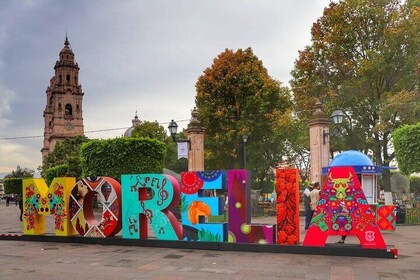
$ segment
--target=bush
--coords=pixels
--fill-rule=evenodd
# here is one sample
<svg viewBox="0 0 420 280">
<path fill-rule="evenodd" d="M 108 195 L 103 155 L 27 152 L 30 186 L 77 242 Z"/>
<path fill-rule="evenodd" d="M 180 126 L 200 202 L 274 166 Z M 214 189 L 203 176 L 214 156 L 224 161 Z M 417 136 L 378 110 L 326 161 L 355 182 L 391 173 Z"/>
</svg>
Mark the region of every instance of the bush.
<svg viewBox="0 0 420 280">
<path fill-rule="evenodd" d="M 5 194 L 18 194 L 22 195 L 22 178 L 5 178 L 4 181 L 4 188 Z"/>
<path fill-rule="evenodd" d="M 45 173 L 44 175 L 47 186 L 49 186 L 54 178 L 59 177 L 65 177 L 63 176 L 72 177 L 76 177 L 73 175 L 68 175 L 69 167 L 67 164 L 61 164 L 63 165 L 59 165 L 46 169 L 45 168 Z"/>
<path fill-rule="evenodd" d="M 117 139 L 99 140 L 94 140 L 82 145 L 81 150 L 82 177 L 95 176 L 108 176 L 120 181 L 121 175 L 128 174 L 156 173 L 161 174 L 163 169 L 163 164 L 166 152 L 166 148 L 165 144 L 157 140 L 146 138 L 115 138 Z"/>
<path fill-rule="evenodd" d="M 405 176 L 397 172 L 395 172 L 391 177 L 391 188 L 392 192 L 402 194 L 409 194 L 410 192 L 410 185 L 408 177 Z"/>
<path fill-rule="evenodd" d="M 394 144 L 395 152 L 398 163 L 399 169 L 405 174 L 409 174 L 415 172 L 420 172 L 420 122 L 415 125 L 405 125 L 398 129 L 393 132 L 392 136 Z"/>
</svg>

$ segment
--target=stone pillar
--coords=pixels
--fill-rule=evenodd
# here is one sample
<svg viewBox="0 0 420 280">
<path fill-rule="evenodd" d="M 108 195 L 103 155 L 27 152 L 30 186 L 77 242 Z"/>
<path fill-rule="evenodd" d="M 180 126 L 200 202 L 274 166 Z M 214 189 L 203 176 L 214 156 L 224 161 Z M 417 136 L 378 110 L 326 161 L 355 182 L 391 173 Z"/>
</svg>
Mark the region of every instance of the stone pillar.
<svg viewBox="0 0 420 280">
<path fill-rule="evenodd" d="M 198 112 L 195 106 L 191 113 L 191 119 L 186 130 L 188 137 L 190 141 L 190 148 L 188 152 L 188 171 L 204 171 L 204 134 L 205 130 L 198 119 Z"/>
<path fill-rule="evenodd" d="M 309 123 L 310 133 L 310 160 L 311 162 L 310 181 L 319 181 L 322 185 L 322 180 L 321 176 L 322 172 L 322 167 L 327 167 L 330 161 L 329 130 L 330 119 L 322 110 L 322 104 L 318 101 L 316 104 L 316 109 Z"/>
</svg>

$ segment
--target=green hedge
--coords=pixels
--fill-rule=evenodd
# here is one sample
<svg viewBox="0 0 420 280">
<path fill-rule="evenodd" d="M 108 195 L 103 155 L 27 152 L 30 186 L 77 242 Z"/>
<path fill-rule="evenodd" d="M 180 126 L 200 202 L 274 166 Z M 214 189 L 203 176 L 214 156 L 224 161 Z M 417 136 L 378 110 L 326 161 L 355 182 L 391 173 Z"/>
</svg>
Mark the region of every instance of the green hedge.
<svg viewBox="0 0 420 280">
<path fill-rule="evenodd" d="M 398 163 L 398 167 L 404 174 L 408 174 L 416 172 L 420 172 L 420 122 L 415 125 L 405 125 L 398 129 L 393 132 L 392 136 L 394 144 L 395 152 Z"/>
<path fill-rule="evenodd" d="M 166 147 L 164 143 L 157 140 L 146 138 L 115 138 L 117 139 L 99 140 L 94 140 L 82 145 L 81 150 L 82 177 L 95 176 L 109 176 L 120 181 L 121 175 L 126 174 L 157 173 L 162 174 L 164 160 L 166 153 Z"/>
<path fill-rule="evenodd" d="M 5 178 L 4 181 L 4 190 L 5 194 L 18 194 L 22 195 L 22 178 Z"/>
<path fill-rule="evenodd" d="M 61 164 L 63 165 L 59 165 L 46 169 L 44 175 L 44 176 L 47 186 L 49 186 L 54 178 L 59 177 L 67 176 L 70 177 L 74 177 L 74 175 L 68 175 L 69 165 L 67 164 Z"/>
</svg>

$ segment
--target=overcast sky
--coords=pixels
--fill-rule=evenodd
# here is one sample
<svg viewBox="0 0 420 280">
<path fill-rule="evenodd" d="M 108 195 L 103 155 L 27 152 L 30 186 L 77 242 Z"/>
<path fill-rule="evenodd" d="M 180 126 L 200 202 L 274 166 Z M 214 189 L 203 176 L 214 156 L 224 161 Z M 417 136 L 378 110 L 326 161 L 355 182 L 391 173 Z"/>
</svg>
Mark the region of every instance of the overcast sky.
<svg viewBox="0 0 420 280">
<path fill-rule="evenodd" d="M 165 123 L 173 119 L 178 121 L 188 119 L 195 102 L 195 83 L 205 68 L 211 66 L 213 59 L 226 48 L 234 49 L 251 47 L 267 69 L 272 77 L 287 85 L 298 51 L 310 43 L 310 30 L 313 22 L 320 17 L 329 0 L 252 0 L 246 1 L 232 0 L 208 1 L 186 0 L 160 1 L 132 0 L 116 1 L 0 0 L 0 173 L 10 173 L 17 165 L 34 169 L 41 164 L 41 152 L 44 126 L 43 113 L 46 103 L 46 89 L 54 72 L 54 65 L 64 44 L 66 32 L 80 68 L 79 80 L 85 93 L 83 103 L 85 131 L 129 127 L 136 110 L 140 119 Z M 122 135 L 124 129 L 105 132 L 85 133 L 88 138 L 112 138 Z M 9 139 L 6 138 L 40 136 L 35 138 Z M 181 129 L 189 122 L 178 122 Z"/>
</svg>

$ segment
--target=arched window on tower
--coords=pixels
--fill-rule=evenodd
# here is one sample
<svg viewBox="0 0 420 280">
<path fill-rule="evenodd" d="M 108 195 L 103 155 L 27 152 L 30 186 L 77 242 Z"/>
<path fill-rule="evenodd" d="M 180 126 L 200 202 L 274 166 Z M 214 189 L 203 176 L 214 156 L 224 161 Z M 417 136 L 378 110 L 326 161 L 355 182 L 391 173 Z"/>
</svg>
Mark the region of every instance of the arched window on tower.
<svg viewBox="0 0 420 280">
<path fill-rule="evenodd" d="M 68 75 L 70 74 L 66 75 L 66 80 L 69 84 L 70 80 L 70 75 Z"/>
<path fill-rule="evenodd" d="M 65 116 L 67 117 L 71 117 L 72 115 L 72 105 L 70 104 L 66 104 L 65 109 Z"/>
<path fill-rule="evenodd" d="M 77 81 L 77 77 L 75 77 L 74 79 L 76 86 L 78 82 Z"/>
<path fill-rule="evenodd" d="M 59 84 L 62 84 L 62 75 L 60 73 L 59 78 Z"/>
</svg>

